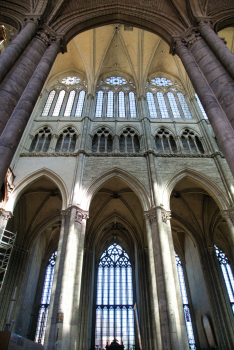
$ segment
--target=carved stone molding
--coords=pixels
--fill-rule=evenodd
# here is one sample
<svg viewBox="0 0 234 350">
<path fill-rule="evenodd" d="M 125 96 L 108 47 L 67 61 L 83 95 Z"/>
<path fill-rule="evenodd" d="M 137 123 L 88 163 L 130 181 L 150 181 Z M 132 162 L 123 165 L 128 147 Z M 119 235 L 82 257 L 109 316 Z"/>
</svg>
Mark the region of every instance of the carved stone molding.
<svg viewBox="0 0 234 350">
<path fill-rule="evenodd" d="M 13 215 L 10 211 L 7 211 L 3 209 L 0 209 L 0 217 L 4 218 L 3 219 L 3 220 L 7 220 L 11 218 Z"/>
<path fill-rule="evenodd" d="M 25 14 L 24 22 L 25 24 L 23 25 L 26 25 L 28 23 L 33 23 L 38 26 L 40 23 L 40 14 L 32 14 L 28 13 L 30 14 Z"/>
<path fill-rule="evenodd" d="M 83 219 L 86 220 L 89 218 L 88 213 L 88 211 L 85 211 L 78 207 L 77 207 L 75 219 L 75 221 L 81 224 Z"/>
<path fill-rule="evenodd" d="M 201 18 L 197 18 L 196 21 L 199 28 L 203 27 L 204 26 L 208 26 L 212 27 L 213 22 L 211 18 L 209 17 L 199 17 Z"/>
<path fill-rule="evenodd" d="M 161 210 L 161 214 L 162 220 L 165 224 L 166 223 L 168 222 L 166 221 L 171 219 L 171 211 L 169 211 L 165 210 L 162 206 L 157 206 L 153 208 L 146 212 L 144 212 L 145 217 L 150 221 L 156 221 L 157 219 L 157 210 L 159 209 Z"/>
<path fill-rule="evenodd" d="M 234 207 L 232 207 L 226 210 L 223 210 L 221 211 L 222 217 L 226 219 L 230 219 L 234 225 Z"/>
<path fill-rule="evenodd" d="M 201 35 L 198 29 L 199 28 L 193 28 L 188 32 L 181 38 L 181 42 L 189 49 L 191 48 L 191 46 L 199 40 L 201 39 Z"/>
<path fill-rule="evenodd" d="M 51 43 L 51 35 L 48 30 L 43 29 L 45 28 L 41 28 L 37 31 L 36 35 L 36 39 L 37 38 L 43 42 L 46 46 L 49 46 Z"/>
</svg>

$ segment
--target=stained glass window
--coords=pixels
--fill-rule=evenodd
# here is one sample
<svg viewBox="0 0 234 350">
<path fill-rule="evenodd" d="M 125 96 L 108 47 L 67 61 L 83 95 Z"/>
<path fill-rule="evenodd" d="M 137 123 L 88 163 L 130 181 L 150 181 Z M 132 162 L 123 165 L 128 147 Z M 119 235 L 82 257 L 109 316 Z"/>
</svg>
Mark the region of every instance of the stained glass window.
<svg viewBox="0 0 234 350">
<path fill-rule="evenodd" d="M 53 112 L 53 116 L 59 116 L 60 111 L 63 101 L 65 95 L 65 91 L 63 90 L 59 92 L 58 98 Z"/>
<path fill-rule="evenodd" d="M 152 118 L 156 118 L 158 117 L 157 114 L 154 98 L 153 93 L 149 92 L 147 92 L 146 95 L 149 111 L 150 117 Z"/>
<path fill-rule="evenodd" d="M 80 91 L 78 100 L 76 108 L 75 116 L 77 117 L 81 117 L 82 115 L 84 104 L 85 96 L 86 94 L 84 90 Z"/>
<path fill-rule="evenodd" d="M 137 116 L 136 111 L 136 107 L 135 94 L 132 92 L 129 93 L 129 97 L 130 113 L 130 117 L 132 118 L 136 118 Z"/>
<path fill-rule="evenodd" d="M 104 95 L 103 91 L 98 91 L 97 94 L 96 106 L 96 110 L 95 117 L 102 117 L 102 113 L 103 97 L 103 93 Z"/>
<path fill-rule="evenodd" d="M 176 101 L 174 94 L 172 92 L 168 92 L 167 94 L 170 105 L 173 115 L 174 118 L 181 118 L 181 117 Z"/>
<path fill-rule="evenodd" d="M 164 97 L 162 92 L 157 92 L 157 97 L 160 110 L 162 118 L 169 118 L 169 116 L 167 108 Z"/>
<path fill-rule="evenodd" d="M 96 318 L 95 337 L 95 345 L 96 349 L 104 349 L 107 343 L 110 344 L 115 339 L 116 339 L 125 346 L 125 350 L 129 349 L 133 350 L 135 346 L 134 323 L 133 297 L 132 269 L 130 260 L 128 255 L 122 247 L 115 243 L 103 252 L 99 262 L 97 281 Z"/>
<path fill-rule="evenodd" d="M 107 97 L 107 117 L 113 117 L 114 105 L 114 93 L 113 91 L 109 91 Z"/>
<path fill-rule="evenodd" d="M 67 101 L 66 108 L 64 114 L 64 116 L 70 116 L 71 114 L 72 109 L 73 105 L 76 92 L 73 89 L 69 94 L 68 100 Z"/>
<path fill-rule="evenodd" d="M 194 335 L 191 317 L 189 304 L 187 294 L 184 276 L 183 269 L 179 256 L 175 253 L 176 262 L 177 264 L 177 268 L 180 286 L 184 313 L 185 320 L 188 338 L 189 346 L 191 350 L 196 350 L 195 340 Z"/>
<path fill-rule="evenodd" d="M 204 119 L 208 119 L 208 118 L 204 109 L 199 98 L 197 94 L 195 94 L 196 99 L 200 109 L 204 118 Z"/>
<path fill-rule="evenodd" d="M 122 92 L 119 92 L 118 96 L 119 100 L 119 117 L 124 118 L 125 118 L 125 99 L 124 92 L 120 91 Z"/>
<path fill-rule="evenodd" d="M 232 310 L 234 314 L 234 278 L 230 264 L 228 259 L 224 252 L 219 248 L 216 246 L 215 245 L 215 250 L 222 272 L 226 286 L 228 294 L 232 309 Z"/>
<path fill-rule="evenodd" d="M 48 116 L 53 100 L 55 96 L 56 91 L 54 90 L 52 90 L 49 94 L 49 95 L 46 102 L 45 106 L 42 113 L 42 116 Z"/>
<path fill-rule="evenodd" d="M 42 295 L 41 302 L 37 324 L 35 339 L 35 342 L 43 345 L 44 342 L 45 332 L 47 321 L 50 302 L 51 293 L 54 274 L 55 263 L 56 263 L 57 252 L 58 251 L 54 252 L 49 260 L 46 270 Z"/>
<path fill-rule="evenodd" d="M 104 81 L 108 84 L 113 85 L 118 85 L 127 84 L 127 80 L 123 78 L 119 77 L 111 77 L 109 78 L 108 78 Z"/>
<path fill-rule="evenodd" d="M 188 107 L 187 103 L 183 94 L 179 92 L 180 93 L 177 93 L 178 98 L 183 112 L 185 117 L 185 118 L 190 119 L 192 119 L 192 116 Z"/>
</svg>

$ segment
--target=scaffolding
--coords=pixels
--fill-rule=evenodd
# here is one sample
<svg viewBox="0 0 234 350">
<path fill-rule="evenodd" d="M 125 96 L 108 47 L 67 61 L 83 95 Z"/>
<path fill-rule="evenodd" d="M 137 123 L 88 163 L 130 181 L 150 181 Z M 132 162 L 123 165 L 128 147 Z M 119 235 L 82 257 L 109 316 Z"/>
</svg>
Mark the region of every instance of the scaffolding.
<svg viewBox="0 0 234 350">
<path fill-rule="evenodd" d="M 9 263 L 12 250 L 15 241 L 16 235 L 16 233 L 13 233 L 7 230 L 0 228 L 0 290 L 1 290 L 4 279 L 5 274 Z"/>
</svg>

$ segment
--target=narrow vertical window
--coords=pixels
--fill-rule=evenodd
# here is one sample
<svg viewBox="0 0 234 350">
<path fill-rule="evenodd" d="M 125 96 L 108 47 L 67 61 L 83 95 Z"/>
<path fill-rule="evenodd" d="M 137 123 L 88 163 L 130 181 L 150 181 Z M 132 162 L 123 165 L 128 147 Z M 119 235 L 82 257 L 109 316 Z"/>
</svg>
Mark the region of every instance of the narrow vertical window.
<svg viewBox="0 0 234 350">
<path fill-rule="evenodd" d="M 53 281 L 55 264 L 56 262 L 57 252 L 54 252 L 49 260 L 45 276 L 43 289 L 41 301 L 38 318 L 36 331 L 35 340 L 36 343 L 42 344 L 44 343 L 45 331 L 46 327 L 50 301 L 52 286 Z"/>
<path fill-rule="evenodd" d="M 132 92 L 130 92 L 129 95 L 129 100 L 130 114 L 130 118 L 135 118 L 137 117 L 136 108 L 135 94 Z"/>
<path fill-rule="evenodd" d="M 42 113 L 42 116 L 48 116 L 51 106 L 55 96 L 55 92 L 56 94 L 55 90 L 52 90 L 49 94 L 45 105 Z"/>
<path fill-rule="evenodd" d="M 103 93 L 104 95 L 103 91 L 98 91 L 97 94 L 96 108 L 95 117 L 100 117 L 98 118 L 102 117 L 102 113 L 103 97 Z"/>
<path fill-rule="evenodd" d="M 76 108 L 75 117 L 81 117 L 82 115 L 84 104 L 86 92 L 83 90 L 81 91 L 80 91 L 78 100 Z"/>
<path fill-rule="evenodd" d="M 148 105 L 149 113 L 151 118 L 157 118 L 158 116 L 157 117 L 157 112 L 154 99 L 153 93 L 149 92 L 147 92 L 146 95 Z"/>
<path fill-rule="evenodd" d="M 54 110 L 52 115 L 55 116 L 59 116 L 60 111 L 64 98 L 65 94 L 65 90 L 61 90 L 58 96 L 58 97 Z"/>
<path fill-rule="evenodd" d="M 219 248 L 216 245 L 215 248 L 216 255 L 220 265 L 224 279 L 228 294 L 229 298 L 233 313 L 234 313 L 234 278 L 230 264 L 228 259 L 224 252 Z"/>
<path fill-rule="evenodd" d="M 70 116 L 71 114 L 72 109 L 73 105 L 76 92 L 73 89 L 69 94 L 68 100 L 67 101 L 66 108 L 64 114 L 64 116 Z"/>
<path fill-rule="evenodd" d="M 114 100 L 114 93 L 113 91 L 109 91 L 107 97 L 107 117 L 110 118 L 108 117 L 113 117 L 114 103 L 113 104 Z"/>
<path fill-rule="evenodd" d="M 157 98 L 161 114 L 162 118 L 169 118 L 169 116 L 167 108 L 164 97 L 162 92 L 157 92 Z"/>
<path fill-rule="evenodd" d="M 173 115 L 174 118 L 181 118 L 181 117 L 176 101 L 174 94 L 172 92 L 168 92 L 167 94 L 170 105 Z"/>
<path fill-rule="evenodd" d="M 120 91 L 122 92 L 119 92 L 118 97 L 119 116 L 121 118 L 125 118 L 126 114 L 125 116 L 125 97 L 124 92 Z"/>
<path fill-rule="evenodd" d="M 100 259 L 98 269 L 97 283 L 96 316 L 95 339 L 95 347 L 97 348 L 104 349 L 108 341 L 109 345 L 115 338 L 124 345 L 125 349 L 133 349 L 135 345 L 134 324 L 133 301 L 133 296 L 132 269 L 130 260 L 128 254 L 118 245 L 115 243 L 105 250 Z"/>
<path fill-rule="evenodd" d="M 187 294 L 184 276 L 183 269 L 179 256 L 175 253 L 176 262 L 181 292 L 185 320 L 187 331 L 189 346 L 191 350 L 196 350 L 195 341 L 192 323 L 190 311 Z"/>
<path fill-rule="evenodd" d="M 200 109 L 204 118 L 204 119 L 208 119 L 208 118 L 204 109 L 199 98 L 197 94 L 195 94 L 196 99 Z"/>
<path fill-rule="evenodd" d="M 190 119 L 192 119 L 192 116 L 188 107 L 187 103 L 183 94 L 179 92 L 180 93 L 177 93 L 178 98 L 183 112 L 185 117 L 185 118 Z"/>
</svg>

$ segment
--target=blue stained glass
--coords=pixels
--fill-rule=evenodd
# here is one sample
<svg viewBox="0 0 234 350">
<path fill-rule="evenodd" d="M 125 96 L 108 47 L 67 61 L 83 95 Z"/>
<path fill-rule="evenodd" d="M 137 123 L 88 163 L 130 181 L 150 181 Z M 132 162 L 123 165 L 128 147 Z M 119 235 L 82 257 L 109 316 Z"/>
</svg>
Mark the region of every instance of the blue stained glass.
<svg viewBox="0 0 234 350">
<path fill-rule="evenodd" d="M 119 100 L 119 117 L 121 118 L 125 118 L 126 114 L 125 116 L 125 97 L 124 92 L 120 91 L 122 92 L 119 92 L 118 96 Z"/>
<path fill-rule="evenodd" d="M 157 118 L 158 116 L 157 117 L 157 112 L 154 98 L 153 93 L 149 92 L 147 92 L 146 95 L 148 105 L 149 113 L 151 118 Z"/>
<path fill-rule="evenodd" d="M 132 118 L 136 118 L 137 116 L 136 109 L 135 94 L 132 92 L 129 93 L 129 97 L 130 113 L 130 117 Z"/>
<path fill-rule="evenodd" d="M 76 108 L 75 116 L 77 117 L 81 117 L 82 115 L 84 104 L 85 97 L 86 93 L 83 89 L 82 91 L 80 91 L 78 100 Z"/>
<path fill-rule="evenodd" d="M 109 91 L 107 95 L 107 117 L 113 117 L 114 105 L 114 93 L 113 91 Z"/>
<path fill-rule="evenodd" d="M 192 116 L 188 107 L 187 103 L 183 94 L 179 92 L 180 93 L 177 93 L 178 98 L 183 112 L 185 117 L 185 118 L 190 119 L 192 119 Z"/>
<path fill-rule="evenodd" d="M 96 108 L 95 117 L 102 117 L 102 113 L 103 97 L 103 93 L 104 95 L 103 91 L 98 91 L 97 94 Z"/>
</svg>

